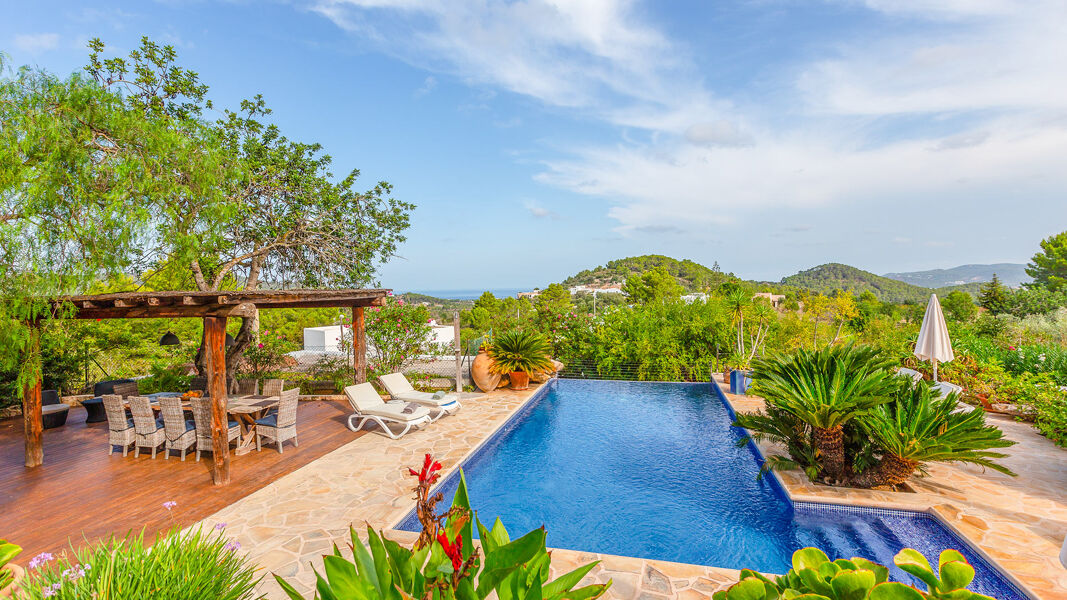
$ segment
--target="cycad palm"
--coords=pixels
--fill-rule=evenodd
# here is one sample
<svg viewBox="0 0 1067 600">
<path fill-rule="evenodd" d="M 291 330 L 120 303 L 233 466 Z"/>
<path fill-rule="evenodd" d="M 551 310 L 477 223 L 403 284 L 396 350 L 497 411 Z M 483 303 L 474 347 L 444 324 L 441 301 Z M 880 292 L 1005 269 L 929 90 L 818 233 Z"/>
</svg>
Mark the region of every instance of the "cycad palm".
<svg viewBox="0 0 1067 600">
<path fill-rule="evenodd" d="M 849 345 L 810 351 L 801 349 L 795 355 L 759 360 L 754 367 L 754 388 L 767 402 L 809 424 L 813 429 L 815 447 L 824 471 L 831 479 L 840 481 L 848 476 L 844 454 L 843 426 L 855 417 L 889 400 L 894 384 L 889 368 L 891 362 L 881 357 L 876 349 Z"/>
<path fill-rule="evenodd" d="M 990 460 L 1007 456 L 989 449 L 1008 447 L 1016 443 L 1004 438 L 1002 430 L 985 424 L 983 411 L 976 409 L 966 413 L 952 413 L 958 405 L 957 395 L 940 397 L 926 384 L 921 382 L 915 385 L 907 382 L 900 384 L 896 394 L 896 401 L 876 408 L 859 420 L 864 431 L 883 452 L 879 463 L 859 476 L 857 483 L 862 486 L 897 485 L 907 480 L 914 471 L 931 462 L 966 462 L 980 465 L 1014 476 L 1009 469 Z"/>
</svg>

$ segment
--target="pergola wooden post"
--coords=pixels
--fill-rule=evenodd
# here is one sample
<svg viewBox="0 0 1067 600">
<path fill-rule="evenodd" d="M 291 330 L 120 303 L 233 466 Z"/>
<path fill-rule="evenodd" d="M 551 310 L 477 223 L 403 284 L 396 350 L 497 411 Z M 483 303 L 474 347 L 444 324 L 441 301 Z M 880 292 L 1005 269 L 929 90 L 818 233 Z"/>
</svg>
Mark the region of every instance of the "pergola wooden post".
<svg viewBox="0 0 1067 600">
<path fill-rule="evenodd" d="M 230 462 L 228 432 L 227 393 L 227 378 L 225 353 L 226 317 L 203 317 L 205 351 L 207 359 L 207 389 L 211 399 L 211 423 L 213 462 L 214 467 L 212 475 L 215 485 L 224 485 L 230 482 L 229 467 Z"/>
<path fill-rule="evenodd" d="M 366 361 L 367 349 L 365 331 L 365 321 L 364 308 L 361 306 L 352 306 L 353 355 L 354 383 L 359 384 L 367 381 L 366 368 Z"/>
<path fill-rule="evenodd" d="M 42 384 L 39 378 L 31 384 L 27 384 L 23 391 L 23 400 L 22 404 L 25 436 L 25 467 L 35 467 L 43 464 L 43 426 L 42 401 Z"/>
<path fill-rule="evenodd" d="M 357 382 L 366 381 L 366 343 L 364 327 L 364 307 L 383 305 L 389 289 L 343 289 L 336 290 L 179 291 L 115 293 L 64 297 L 53 300 L 53 315 L 70 314 L 70 318 L 89 319 L 160 318 L 203 318 L 205 349 L 207 355 L 208 389 L 212 402 L 213 480 L 218 486 L 230 482 L 225 344 L 227 317 L 253 317 L 258 308 L 298 308 L 351 307 L 353 311 L 354 364 Z M 25 463 L 28 468 L 43 465 L 43 417 L 41 405 L 42 384 L 39 377 L 35 383 L 27 385 L 23 391 L 23 407 L 25 438 Z"/>
</svg>

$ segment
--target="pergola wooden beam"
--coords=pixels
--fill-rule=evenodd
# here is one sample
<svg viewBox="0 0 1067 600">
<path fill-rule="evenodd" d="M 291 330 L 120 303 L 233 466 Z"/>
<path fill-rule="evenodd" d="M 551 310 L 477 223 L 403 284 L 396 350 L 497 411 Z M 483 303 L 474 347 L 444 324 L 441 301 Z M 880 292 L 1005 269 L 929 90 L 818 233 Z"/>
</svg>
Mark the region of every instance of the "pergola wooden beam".
<svg viewBox="0 0 1067 600">
<path fill-rule="evenodd" d="M 53 315 L 57 318 L 100 319 L 150 318 L 203 318 L 208 378 L 208 389 L 212 402 L 213 478 L 215 485 L 224 485 L 229 482 L 229 460 L 225 346 L 226 325 L 228 317 L 253 317 L 258 309 L 287 308 L 351 307 L 353 312 L 354 371 L 356 383 L 366 382 L 366 342 L 364 324 L 364 307 L 383 305 L 390 289 L 345 289 L 341 290 L 297 290 L 132 292 L 64 297 L 53 301 Z M 43 465 L 41 390 L 41 380 L 24 389 L 23 409 L 26 444 L 26 467 Z"/>
</svg>

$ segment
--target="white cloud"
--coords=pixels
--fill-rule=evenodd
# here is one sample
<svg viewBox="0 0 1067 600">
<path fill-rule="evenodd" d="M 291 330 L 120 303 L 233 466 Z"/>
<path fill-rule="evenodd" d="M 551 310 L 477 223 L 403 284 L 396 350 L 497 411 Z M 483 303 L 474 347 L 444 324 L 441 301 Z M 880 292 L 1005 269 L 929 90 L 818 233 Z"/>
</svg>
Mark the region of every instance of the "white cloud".
<svg viewBox="0 0 1067 600">
<path fill-rule="evenodd" d="M 19 34 L 14 37 L 13 45 L 20 50 L 30 53 L 52 50 L 58 47 L 60 39 L 58 33 L 40 33 L 36 34 Z"/>
<path fill-rule="evenodd" d="M 527 201 L 523 204 L 525 208 L 530 215 L 536 218 L 545 218 L 553 220 L 557 220 L 561 218 L 559 214 L 544 207 L 534 201 Z"/>
<path fill-rule="evenodd" d="M 321 0 L 314 9 L 384 51 L 430 71 L 450 73 L 478 89 L 497 89 L 528 96 L 575 116 L 618 125 L 618 141 L 582 144 L 545 160 L 538 180 L 581 193 L 608 199 L 620 233 L 699 231 L 784 209 L 819 211 L 804 220 L 831 216 L 833 209 L 923 198 L 931 205 L 980 196 L 1014 197 L 1021 189 L 1067 190 L 1067 173 L 1060 164 L 1067 150 L 1067 78 L 1063 77 L 1062 55 L 1067 57 L 1066 4 L 1059 0 L 838 0 L 847 4 L 859 4 L 894 21 L 913 20 L 922 27 L 892 27 L 850 42 L 847 36 L 807 51 L 786 71 L 776 72 L 774 105 L 791 107 L 787 115 L 772 110 L 758 100 L 728 101 L 728 89 L 710 89 L 685 43 L 672 39 L 642 15 L 646 6 L 627 0 L 484 2 L 480 0 Z M 897 213 L 885 229 L 907 227 L 908 214 Z M 967 218 L 996 220 L 972 210 Z M 535 217 L 544 208 L 526 206 Z M 650 135 L 629 135 L 636 128 Z"/>
<path fill-rule="evenodd" d="M 546 104 L 585 111 L 585 115 L 622 125 L 654 129 L 668 128 L 679 133 L 694 123 L 698 115 L 707 116 L 714 106 L 709 94 L 693 82 L 700 79 L 683 48 L 643 21 L 633 0 L 521 0 L 499 3 L 476 0 L 318 0 L 311 8 L 381 50 L 425 69 L 451 73 L 475 85 L 489 85 L 538 99 Z"/>
<path fill-rule="evenodd" d="M 437 79 L 432 76 L 427 76 L 420 87 L 415 90 L 414 94 L 417 98 L 428 94 L 436 88 L 437 84 Z"/>
</svg>

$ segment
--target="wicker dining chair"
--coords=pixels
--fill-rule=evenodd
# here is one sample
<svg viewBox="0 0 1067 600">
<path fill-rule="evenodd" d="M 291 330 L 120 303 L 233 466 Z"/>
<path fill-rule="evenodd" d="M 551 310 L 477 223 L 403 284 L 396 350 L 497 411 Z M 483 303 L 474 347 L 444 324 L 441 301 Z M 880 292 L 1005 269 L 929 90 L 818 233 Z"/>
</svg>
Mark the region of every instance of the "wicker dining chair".
<svg viewBox="0 0 1067 600">
<path fill-rule="evenodd" d="M 298 446 L 296 426 L 297 414 L 297 408 L 299 401 L 299 388 L 292 388 L 281 393 L 281 398 L 277 412 L 256 420 L 256 437 L 257 451 L 262 449 L 262 445 L 264 438 L 269 442 L 275 442 L 279 453 L 283 453 L 283 445 L 286 440 L 292 440 L 294 447 Z"/>
<path fill-rule="evenodd" d="M 136 396 L 140 393 L 137 381 L 130 381 L 117 383 L 113 386 L 113 393 L 122 397 L 127 398 L 131 396 Z"/>
<path fill-rule="evenodd" d="M 212 402 L 210 398 L 194 398 L 191 402 L 193 410 L 196 435 L 196 460 L 199 461 L 201 452 L 213 452 L 212 429 Z M 240 427 L 237 421 L 228 420 L 227 443 L 232 442 L 240 437 Z"/>
<path fill-rule="evenodd" d="M 101 397 L 106 413 L 109 430 L 108 436 L 109 446 L 109 456 L 113 454 L 115 445 L 122 447 L 124 457 L 128 455 L 128 447 L 135 442 L 135 430 L 132 421 L 127 419 L 122 397 L 118 395 L 110 394 Z"/>
<path fill-rule="evenodd" d="M 159 446 L 163 445 L 166 439 L 164 427 L 158 422 L 151 405 L 151 399 L 143 396 L 131 396 L 127 399 L 129 403 L 135 430 L 135 458 L 139 456 L 140 448 L 150 448 L 152 452 L 152 458 L 155 458 Z"/>
<path fill-rule="evenodd" d="M 267 379 L 263 381 L 262 390 L 262 395 L 267 396 L 280 396 L 283 390 L 285 381 L 282 379 Z"/>
<path fill-rule="evenodd" d="M 255 378 L 237 379 L 238 394 L 243 395 L 254 395 L 258 393 L 258 382 Z"/>
<path fill-rule="evenodd" d="M 195 444 L 197 439 L 196 430 L 194 421 L 186 419 L 180 397 L 161 397 L 159 402 L 163 419 L 166 436 L 164 459 L 168 459 L 172 449 L 180 451 L 181 461 L 185 460 L 187 450 Z"/>
</svg>

